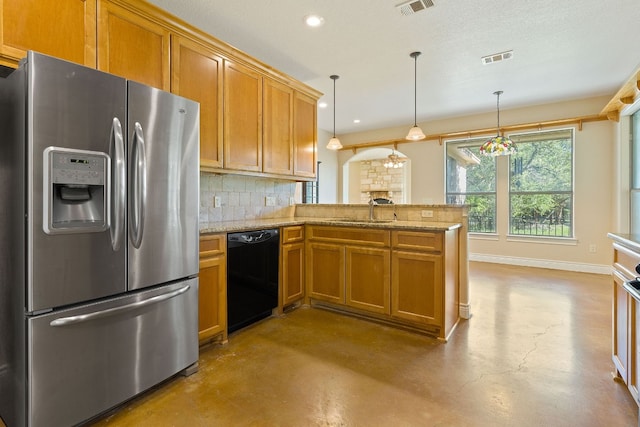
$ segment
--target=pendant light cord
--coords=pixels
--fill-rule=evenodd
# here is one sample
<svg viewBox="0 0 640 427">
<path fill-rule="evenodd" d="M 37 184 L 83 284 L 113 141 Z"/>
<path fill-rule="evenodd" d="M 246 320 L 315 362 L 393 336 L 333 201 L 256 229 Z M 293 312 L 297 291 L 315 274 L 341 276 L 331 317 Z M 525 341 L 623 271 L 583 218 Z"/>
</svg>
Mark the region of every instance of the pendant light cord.
<svg viewBox="0 0 640 427">
<path fill-rule="evenodd" d="M 419 54 L 419 53 L 414 55 L 414 126 L 417 126 L 417 58 Z"/>
<path fill-rule="evenodd" d="M 336 82 L 334 78 L 333 83 L 333 128 L 333 136 L 335 139 L 335 131 L 336 113 L 335 109 L 336 101 L 335 97 L 336 91 Z"/>
<path fill-rule="evenodd" d="M 414 127 L 417 127 L 417 59 L 421 54 L 421 52 L 417 51 L 410 53 L 410 58 L 411 56 L 414 60 Z"/>
<path fill-rule="evenodd" d="M 493 93 L 496 95 L 497 95 L 497 136 L 500 136 L 500 117 L 499 100 L 500 96 L 502 93 L 502 91 L 497 91 Z"/>
<path fill-rule="evenodd" d="M 335 99 L 336 89 L 336 80 L 340 77 L 337 75 L 331 75 L 330 77 L 333 81 L 333 135 L 334 139 L 336 137 L 335 133 L 336 113 L 335 107 L 336 103 L 336 97 Z"/>
</svg>

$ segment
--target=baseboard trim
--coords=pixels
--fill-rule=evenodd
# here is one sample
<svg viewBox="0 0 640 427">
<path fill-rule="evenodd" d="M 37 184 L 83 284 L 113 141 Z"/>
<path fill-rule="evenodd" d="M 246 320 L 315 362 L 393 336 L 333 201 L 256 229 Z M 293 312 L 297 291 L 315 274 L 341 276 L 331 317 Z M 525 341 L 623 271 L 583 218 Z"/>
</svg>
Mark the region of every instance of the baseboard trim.
<svg viewBox="0 0 640 427">
<path fill-rule="evenodd" d="M 567 262 L 563 261 L 554 261 L 548 260 L 513 257 L 469 253 L 469 260 L 473 261 L 493 263 L 532 267 L 570 271 L 609 275 L 612 271 L 612 266 L 606 265 Z"/>
</svg>

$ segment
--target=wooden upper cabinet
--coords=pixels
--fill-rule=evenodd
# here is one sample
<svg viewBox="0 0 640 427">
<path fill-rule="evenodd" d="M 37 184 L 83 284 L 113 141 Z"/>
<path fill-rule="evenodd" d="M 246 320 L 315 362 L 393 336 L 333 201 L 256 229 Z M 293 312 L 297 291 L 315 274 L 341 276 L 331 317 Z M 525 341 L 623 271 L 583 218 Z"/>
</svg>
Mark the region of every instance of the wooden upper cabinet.
<svg viewBox="0 0 640 427">
<path fill-rule="evenodd" d="M 224 68 L 224 154 L 225 168 L 249 171 L 262 172 L 262 77 L 257 71 L 240 64 L 226 60 Z"/>
<path fill-rule="evenodd" d="M 315 178 L 316 174 L 316 154 L 317 132 L 317 112 L 315 99 L 296 91 L 294 103 L 294 176 Z"/>
<path fill-rule="evenodd" d="M 96 64 L 96 0 L 66 0 L 62 3 L 58 1 L 46 0 L 1 0 L 0 5 L 0 64 L 16 67 L 20 59 L 26 56 L 26 50 L 32 50 L 94 68 Z"/>
<path fill-rule="evenodd" d="M 201 168 L 223 168 L 223 163 L 222 89 L 223 59 L 214 52 L 200 44 L 183 37 L 172 36 L 172 74 L 171 91 L 179 95 L 200 102 L 200 162 Z"/>
<path fill-rule="evenodd" d="M 293 112 L 294 90 L 290 87 L 268 78 L 264 78 L 264 97 L 263 106 L 264 110 L 263 129 L 263 172 L 270 173 L 291 175 L 293 171 Z"/>
<path fill-rule="evenodd" d="M 98 69 L 164 90 L 170 91 L 170 30 L 159 23 L 108 0 L 98 0 Z"/>
</svg>

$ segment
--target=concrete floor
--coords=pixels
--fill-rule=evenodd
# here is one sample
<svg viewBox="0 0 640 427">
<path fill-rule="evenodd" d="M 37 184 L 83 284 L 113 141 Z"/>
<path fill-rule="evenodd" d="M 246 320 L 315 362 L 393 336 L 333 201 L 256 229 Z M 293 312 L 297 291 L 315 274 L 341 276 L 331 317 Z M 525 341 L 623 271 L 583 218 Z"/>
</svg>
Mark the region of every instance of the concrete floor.
<svg viewBox="0 0 640 427">
<path fill-rule="evenodd" d="M 102 417 L 95 426 L 458 426 L 637 426 L 638 408 L 624 385 L 612 379 L 610 276 L 477 263 L 470 264 L 472 319 L 462 322 L 446 345 L 425 336 L 318 309 L 301 308 L 279 318 L 272 318 L 232 335 L 226 346 L 214 345 L 201 348 L 200 371 L 189 377 L 177 377 Z"/>
</svg>

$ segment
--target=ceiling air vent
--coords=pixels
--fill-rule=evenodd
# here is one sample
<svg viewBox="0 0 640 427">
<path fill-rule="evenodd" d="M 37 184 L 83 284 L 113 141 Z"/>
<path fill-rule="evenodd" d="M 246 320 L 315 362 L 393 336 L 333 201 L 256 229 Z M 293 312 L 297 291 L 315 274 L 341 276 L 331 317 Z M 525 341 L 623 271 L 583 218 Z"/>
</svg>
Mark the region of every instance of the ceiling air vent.
<svg viewBox="0 0 640 427">
<path fill-rule="evenodd" d="M 482 57 L 481 59 L 483 64 L 486 65 L 493 63 L 498 62 L 505 60 L 510 59 L 513 57 L 513 50 L 503 52 L 486 56 Z"/>
<path fill-rule="evenodd" d="M 400 10 L 401 14 L 406 16 L 414 14 L 422 11 L 430 7 L 434 6 L 433 0 L 411 0 L 402 4 L 395 6 Z"/>
</svg>

